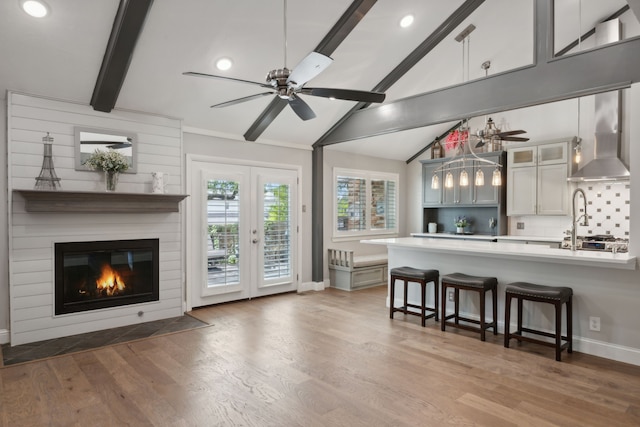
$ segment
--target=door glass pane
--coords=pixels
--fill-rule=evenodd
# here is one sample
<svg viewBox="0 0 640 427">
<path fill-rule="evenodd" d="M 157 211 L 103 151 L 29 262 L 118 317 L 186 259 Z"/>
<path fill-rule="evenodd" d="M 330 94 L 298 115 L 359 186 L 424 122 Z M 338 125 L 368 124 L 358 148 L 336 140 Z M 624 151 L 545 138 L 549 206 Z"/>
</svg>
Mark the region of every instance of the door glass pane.
<svg viewBox="0 0 640 427">
<path fill-rule="evenodd" d="M 207 180 L 207 232 L 205 237 L 207 246 L 207 262 L 208 278 L 207 283 L 209 287 L 235 284 L 239 283 L 239 237 L 238 233 L 240 213 L 239 194 L 239 187 L 238 182 L 227 180 Z"/>
<path fill-rule="evenodd" d="M 286 184 L 269 183 L 265 183 L 263 188 L 264 200 L 263 224 L 264 236 L 263 250 L 264 264 L 263 278 L 266 280 L 271 279 L 291 278 L 291 238 L 292 234 L 291 225 L 290 186 Z"/>
</svg>

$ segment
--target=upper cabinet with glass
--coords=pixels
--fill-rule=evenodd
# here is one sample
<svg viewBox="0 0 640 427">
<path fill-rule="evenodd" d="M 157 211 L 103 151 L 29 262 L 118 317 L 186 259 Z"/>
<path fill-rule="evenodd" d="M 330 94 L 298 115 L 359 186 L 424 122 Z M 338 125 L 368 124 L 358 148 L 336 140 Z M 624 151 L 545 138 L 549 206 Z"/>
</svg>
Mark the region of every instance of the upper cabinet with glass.
<svg viewBox="0 0 640 427">
<path fill-rule="evenodd" d="M 639 36 L 640 32 L 640 25 L 637 17 L 640 13 L 640 3 L 636 1 L 628 2 L 624 0 L 554 0 L 554 56 L 560 56 L 575 53 L 607 44 Z M 616 18 L 620 21 L 620 35 L 613 38 L 599 36 L 596 32 L 596 28 L 602 23 Z"/>
<path fill-rule="evenodd" d="M 102 129 L 95 129 L 75 127 L 75 170 L 89 170 L 85 164 L 87 158 L 91 156 L 96 150 L 105 151 L 112 149 L 124 155 L 129 161 L 129 167 L 125 173 L 137 173 L 136 163 L 137 139 L 136 134 L 132 133 Z"/>
</svg>

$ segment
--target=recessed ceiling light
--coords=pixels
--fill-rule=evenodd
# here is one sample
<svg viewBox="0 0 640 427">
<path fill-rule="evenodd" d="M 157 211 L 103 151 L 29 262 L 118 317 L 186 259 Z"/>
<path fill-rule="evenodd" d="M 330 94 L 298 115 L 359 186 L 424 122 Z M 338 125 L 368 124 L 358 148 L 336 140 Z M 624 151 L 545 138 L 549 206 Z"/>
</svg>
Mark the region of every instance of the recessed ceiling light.
<svg viewBox="0 0 640 427">
<path fill-rule="evenodd" d="M 400 26 L 403 28 L 409 27 L 413 23 L 414 19 L 414 16 L 409 14 L 403 17 L 400 22 Z"/>
<path fill-rule="evenodd" d="M 45 17 L 49 12 L 49 8 L 46 3 L 40 0 L 25 0 L 27 1 L 22 0 L 21 3 L 22 9 L 28 14 L 33 17 L 40 18 Z"/>
<path fill-rule="evenodd" d="M 216 63 L 216 67 L 220 70 L 224 71 L 230 69 L 232 65 L 232 63 L 231 59 L 227 58 L 220 58 Z"/>
</svg>

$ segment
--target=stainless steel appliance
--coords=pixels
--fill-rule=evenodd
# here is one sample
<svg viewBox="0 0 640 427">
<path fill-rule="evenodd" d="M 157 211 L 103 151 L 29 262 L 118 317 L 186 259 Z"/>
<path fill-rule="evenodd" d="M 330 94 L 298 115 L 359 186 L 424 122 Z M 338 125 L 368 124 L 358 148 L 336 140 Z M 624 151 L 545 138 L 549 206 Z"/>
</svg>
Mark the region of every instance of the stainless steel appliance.
<svg viewBox="0 0 640 427">
<path fill-rule="evenodd" d="M 617 253 L 618 252 L 624 253 L 628 252 L 629 238 L 617 238 L 608 234 L 606 235 L 600 235 L 578 236 L 576 238 L 576 250 L 584 250 L 601 251 Z M 570 236 L 566 236 L 561 244 L 561 248 L 566 249 L 571 249 L 571 240 Z"/>
</svg>

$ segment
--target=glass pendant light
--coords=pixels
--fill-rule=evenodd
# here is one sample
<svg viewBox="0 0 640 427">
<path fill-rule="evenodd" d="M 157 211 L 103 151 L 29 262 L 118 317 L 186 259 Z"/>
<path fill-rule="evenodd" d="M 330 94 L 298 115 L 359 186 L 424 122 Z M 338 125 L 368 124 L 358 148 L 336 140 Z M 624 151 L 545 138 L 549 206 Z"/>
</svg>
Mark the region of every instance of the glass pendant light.
<svg viewBox="0 0 640 427">
<path fill-rule="evenodd" d="M 439 182 L 439 178 L 437 174 L 435 174 L 432 176 L 431 187 L 433 189 L 439 189 L 440 187 Z"/>
<path fill-rule="evenodd" d="M 466 169 L 463 169 L 460 174 L 459 179 L 459 185 L 463 187 L 467 187 L 469 184 L 469 178 Z"/>
<path fill-rule="evenodd" d="M 582 148 L 581 144 L 581 140 L 582 139 L 578 138 L 578 141 L 574 149 L 575 151 L 574 161 L 577 165 L 578 164 L 581 162 L 581 152 Z"/>
<path fill-rule="evenodd" d="M 475 176 L 475 186 L 484 186 L 484 174 L 482 170 L 480 169 L 478 169 Z"/>
<path fill-rule="evenodd" d="M 495 186 L 501 186 L 502 184 L 501 174 L 499 169 L 496 165 L 496 167 L 493 172 L 492 177 L 492 185 Z"/>
<path fill-rule="evenodd" d="M 447 172 L 446 176 L 445 177 L 445 188 L 452 188 L 453 186 L 453 176 L 451 172 Z"/>
</svg>

